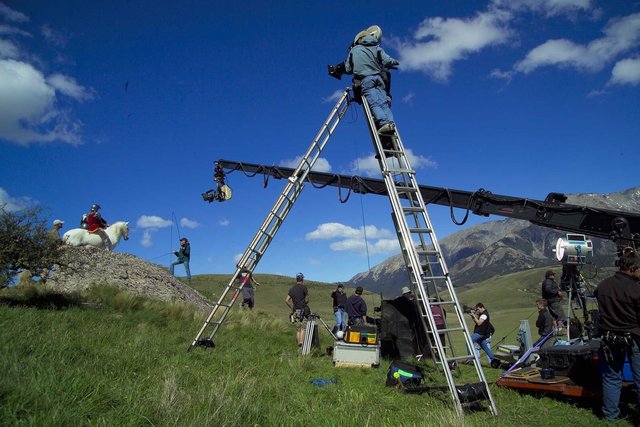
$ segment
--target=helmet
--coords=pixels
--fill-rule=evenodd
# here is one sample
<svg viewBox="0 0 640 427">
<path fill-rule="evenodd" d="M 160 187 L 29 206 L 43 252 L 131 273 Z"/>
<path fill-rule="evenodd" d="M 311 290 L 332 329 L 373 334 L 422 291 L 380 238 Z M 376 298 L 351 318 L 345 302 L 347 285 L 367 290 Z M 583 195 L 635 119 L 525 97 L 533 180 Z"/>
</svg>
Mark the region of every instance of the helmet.
<svg viewBox="0 0 640 427">
<path fill-rule="evenodd" d="M 336 337 L 338 340 L 342 340 L 344 336 L 344 332 L 341 330 L 336 333 Z"/>
<path fill-rule="evenodd" d="M 101 208 L 100 205 L 96 204 L 93 204 L 91 207 L 91 211 L 94 212 L 100 209 Z"/>
<path fill-rule="evenodd" d="M 303 273 L 298 273 L 296 276 L 296 280 L 299 281 L 304 279 L 304 277 Z"/>
</svg>

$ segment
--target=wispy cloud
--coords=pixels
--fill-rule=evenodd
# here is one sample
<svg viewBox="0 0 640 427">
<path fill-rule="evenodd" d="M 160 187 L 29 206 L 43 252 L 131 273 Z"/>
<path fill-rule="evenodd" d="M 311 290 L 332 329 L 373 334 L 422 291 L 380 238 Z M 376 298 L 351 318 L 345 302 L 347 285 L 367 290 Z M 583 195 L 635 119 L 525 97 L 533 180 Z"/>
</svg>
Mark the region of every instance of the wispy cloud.
<svg viewBox="0 0 640 427">
<path fill-rule="evenodd" d="M 324 158 L 320 157 L 316 161 L 312 169 L 313 171 L 320 172 L 331 172 L 331 166 L 328 161 Z M 296 168 L 300 162 L 303 156 L 297 156 L 296 158 L 292 159 L 283 160 L 280 164 L 282 166 L 292 168 Z"/>
<path fill-rule="evenodd" d="M 4 4 L 4 3 L 0 2 L 0 15 L 9 21 L 20 23 L 29 21 L 29 17 L 20 12 L 14 10 Z"/>
<path fill-rule="evenodd" d="M 218 221 L 218 223 L 219 225 L 225 227 L 229 225 L 230 223 L 230 222 L 227 218 L 223 218 Z"/>
<path fill-rule="evenodd" d="M 386 253 L 397 251 L 398 247 L 398 241 L 388 229 L 380 229 L 373 225 L 369 225 L 365 227 L 355 228 L 339 223 L 334 222 L 321 224 L 314 230 L 305 235 L 305 240 L 338 240 L 329 244 L 332 251 L 349 251 L 364 254 Z"/>
<path fill-rule="evenodd" d="M 15 197 L 10 196 L 4 188 L 0 187 L 0 208 L 1 208 L 8 212 L 14 212 L 22 210 L 34 204 L 33 200 L 29 197 L 25 196 Z"/>
<path fill-rule="evenodd" d="M 337 90 L 329 96 L 324 98 L 323 97 L 323 102 L 328 103 L 333 102 L 337 102 L 343 94 L 344 90 Z M 345 84 L 345 89 L 348 85 L 350 84 Z"/>
<path fill-rule="evenodd" d="M 610 63 L 618 56 L 633 49 L 637 48 L 640 42 L 640 13 L 610 20 L 603 29 L 604 36 L 583 45 L 566 39 L 549 40 L 531 50 L 524 59 L 514 64 L 514 70 L 526 74 L 530 73 L 542 67 L 554 66 L 561 68 L 571 68 L 587 72 L 597 72 Z"/>
<path fill-rule="evenodd" d="M 183 227 L 191 229 L 194 229 L 200 226 L 201 225 L 197 222 L 193 220 L 191 220 L 185 217 L 180 220 L 180 225 Z"/>
<path fill-rule="evenodd" d="M 524 12 L 529 11 L 547 16 L 548 17 L 565 15 L 572 16 L 577 13 L 591 10 L 593 7 L 592 0 L 492 0 L 492 6 L 503 9 L 511 10 L 515 12 Z"/>
<path fill-rule="evenodd" d="M 141 228 L 164 228 L 172 226 L 172 221 L 167 219 L 163 219 L 162 217 L 154 215 L 142 215 L 137 221 L 137 226 Z"/>
</svg>

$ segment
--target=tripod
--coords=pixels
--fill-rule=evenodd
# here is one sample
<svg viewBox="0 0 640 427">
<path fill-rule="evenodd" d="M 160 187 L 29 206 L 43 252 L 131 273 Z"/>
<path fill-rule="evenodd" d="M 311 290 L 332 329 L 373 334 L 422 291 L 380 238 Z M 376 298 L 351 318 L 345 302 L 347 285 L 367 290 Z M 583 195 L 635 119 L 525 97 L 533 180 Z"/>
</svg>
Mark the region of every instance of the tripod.
<svg viewBox="0 0 640 427">
<path fill-rule="evenodd" d="M 586 331 L 590 331 L 591 327 L 591 323 L 588 316 L 586 292 L 586 284 L 578 270 L 578 264 L 563 264 L 563 272 L 561 280 L 561 288 L 566 291 L 568 296 L 567 309 L 568 320 L 567 325 L 567 339 L 576 338 L 577 337 L 571 337 L 571 318 L 577 318 L 573 304 L 573 300 L 577 301 L 577 308 L 581 310 Z"/>
<path fill-rule="evenodd" d="M 305 332 L 303 344 L 301 352 L 302 355 L 309 355 L 312 346 L 319 346 L 319 340 L 317 334 L 317 324 L 316 320 L 319 320 L 321 323 L 333 338 L 335 341 L 337 338 L 324 320 L 318 315 L 314 313 L 310 313 L 307 317 L 307 321 L 305 327 Z"/>
</svg>

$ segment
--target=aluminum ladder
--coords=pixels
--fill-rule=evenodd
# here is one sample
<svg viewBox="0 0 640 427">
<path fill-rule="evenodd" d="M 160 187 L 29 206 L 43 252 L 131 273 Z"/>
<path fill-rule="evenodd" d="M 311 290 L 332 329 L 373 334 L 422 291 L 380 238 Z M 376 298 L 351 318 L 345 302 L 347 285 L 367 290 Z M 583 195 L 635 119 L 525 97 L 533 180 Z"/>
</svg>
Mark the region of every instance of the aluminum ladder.
<svg viewBox="0 0 640 427">
<path fill-rule="evenodd" d="M 281 194 L 270 211 L 238 263 L 236 271 L 229 282 L 224 288 L 220 296 L 188 349 L 190 352 L 195 346 L 214 347 L 213 338 L 228 315 L 242 288 L 266 251 L 302 191 L 305 178 L 316 162 L 334 131 L 347 110 L 350 101 L 349 94 L 352 88 L 347 88 L 333 108 L 317 135 L 300 161 Z M 246 274 L 241 284 L 236 283 L 242 272 Z"/>
<path fill-rule="evenodd" d="M 378 133 L 369 105 L 363 96 L 362 104 L 392 208 L 392 216 L 412 286 L 417 299 L 421 318 L 427 330 L 431 332 L 430 344 L 437 352 L 434 359 L 444 372 L 450 393 L 459 415 L 463 415 L 465 407 L 476 402 L 467 401 L 468 394 L 461 392 L 470 387 L 480 388 L 483 400 L 487 400 L 493 415 L 497 415 L 497 410 L 478 357 L 475 353 L 470 334 L 464 319 L 464 313 L 458 300 L 445 262 L 415 176 L 415 172 L 411 167 L 397 127 L 389 133 L 382 134 Z M 472 364 L 479 383 L 457 385 L 453 377 L 451 366 L 463 361 Z M 438 332 L 446 334 L 450 342 L 450 335 L 462 335 L 466 344 L 466 354 L 460 356 L 448 355 L 445 346 L 438 338 Z M 444 329 L 437 329 L 431 308 L 435 306 L 448 310 L 447 324 Z"/>
</svg>

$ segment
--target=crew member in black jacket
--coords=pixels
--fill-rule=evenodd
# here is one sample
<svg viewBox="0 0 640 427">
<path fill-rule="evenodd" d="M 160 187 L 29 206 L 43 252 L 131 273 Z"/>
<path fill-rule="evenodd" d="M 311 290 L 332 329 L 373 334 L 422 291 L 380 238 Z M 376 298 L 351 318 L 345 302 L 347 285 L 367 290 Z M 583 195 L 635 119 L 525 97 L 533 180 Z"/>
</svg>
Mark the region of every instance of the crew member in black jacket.
<svg viewBox="0 0 640 427">
<path fill-rule="evenodd" d="M 599 310 L 599 321 L 603 331 L 601 345 L 604 355 L 606 367 L 602 374 L 602 387 L 603 399 L 602 408 L 604 419 L 613 420 L 619 417 L 620 412 L 618 407 L 622 383 L 622 372 L 626 357 L 629 357 L 633 378 L 636 388 L 637 404 L 636 413 L 640 412 L 640 256 L 637 252 L 629 250 L 619 260 L 619 271 L 599 284 L 594 292 L 597 299 Z"/>
</svg>

